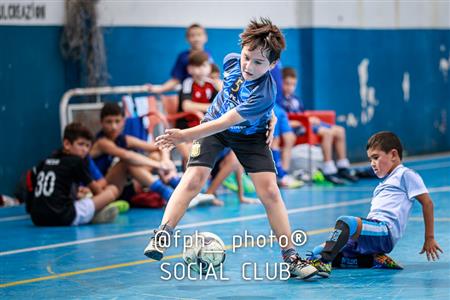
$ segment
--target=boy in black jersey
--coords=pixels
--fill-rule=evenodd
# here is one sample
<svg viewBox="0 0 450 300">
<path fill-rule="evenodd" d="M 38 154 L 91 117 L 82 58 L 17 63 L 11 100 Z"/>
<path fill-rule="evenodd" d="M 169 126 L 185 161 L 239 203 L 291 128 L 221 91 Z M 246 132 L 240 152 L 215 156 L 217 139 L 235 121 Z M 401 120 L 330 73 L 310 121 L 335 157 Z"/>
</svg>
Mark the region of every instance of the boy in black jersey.
<svg viewBox="0 0 450 300">
<path fill-rule="evenodd" d="M 33 180 L 34 196 L 30 204 L 30 212 L 33 223 L 39 226 L 52 226 L 79 225 L 89 223 L 103 223 L 112 222 L 118 214 L 118 208 L 114 206 L 107 206 L 118 197 L 118 189 L 111 184 L 102 189 L 91 177 L 86 157 L 92 144 L 93 137 L 89 130 L 80 123 L 71 123 L 65 127 L 62 148 L 40 163 L 36 168 Z M 80 184 L 89 187 L 94 195 L 92 198 L 77 199 L 76 195 Z"/>
</svg>

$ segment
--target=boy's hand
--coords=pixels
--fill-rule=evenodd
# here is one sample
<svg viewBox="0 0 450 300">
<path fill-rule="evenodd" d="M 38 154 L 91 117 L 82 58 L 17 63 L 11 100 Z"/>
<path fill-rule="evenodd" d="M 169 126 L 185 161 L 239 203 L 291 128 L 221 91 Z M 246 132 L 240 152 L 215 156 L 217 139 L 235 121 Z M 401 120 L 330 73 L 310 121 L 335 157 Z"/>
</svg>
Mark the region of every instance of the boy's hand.
<svg viewBox="0 0 450 300">
<path fill-rule="evenodd" d="M 172 128 L 174 129 L 166 129 L 164 134 L 161 135 L 156 138 L 156 146 L 157 146 L 161 149 L 166 149 L 170 150 L 172 149 L 178 144 L 185 142 L 189 141 L 188 140 L 185 136 L 184 131 L 176 128 Z"/>
<path fill-rule="evenodd" d="M 314 125 L 319 125 L 321 123 L 320 119 L 314 116 L 312 116 L 308 118 L 311 124 Z"/>
<path fill-rule="evenodd" d="M 266 135 L 267 139 L 266 140 L 266 144 L 268 144 L 270 146 L 273 140 L 274 136 L 274 134 L 275 126 L 277 122 L 277 118 L 273 112 L 271 120 L 269 122 L 267 129 Z"/>
<path fill-rule="evenodd" d="M 161 94 L 163 92 L 162 87 L 161 85 L 145 84 L 146 87 L 149 93 L 157 94 Z"/>
<path fill-rule="evenodd" d="M 419 253 L 422 254 L 426 251 L 427 259 L 429 262 L 431 258 L 434 262 L 437 259 L 439 259 L 439 255 L 438 252 L 439 250 L 442 254 L 443 252 L 442 250 L 437 243 L 434 238 L 426 238 L 421 252 Z"/>
</svg>

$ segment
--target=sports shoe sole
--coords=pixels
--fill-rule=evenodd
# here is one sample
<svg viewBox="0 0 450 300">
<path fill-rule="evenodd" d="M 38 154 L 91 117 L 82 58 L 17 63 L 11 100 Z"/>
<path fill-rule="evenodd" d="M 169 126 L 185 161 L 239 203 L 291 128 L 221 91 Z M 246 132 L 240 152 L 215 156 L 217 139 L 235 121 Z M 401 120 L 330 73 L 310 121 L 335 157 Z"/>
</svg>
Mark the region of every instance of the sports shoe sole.
<svg viewBox="0 0 450 300">
<path fill-rule="evenodd" d="M 328 278 L 330 277 L 330 273 L 326 272 L 318 271 L 316 275 L 317 275 L 323 278 Z"/>
<path fill-rule="evenodd" d="M 163 253 L 156 250 L 149 250 L 144 252 L 144 255 L 151 259 L 153 259 L 159 261 L 163 258 Z"/>
</svg>

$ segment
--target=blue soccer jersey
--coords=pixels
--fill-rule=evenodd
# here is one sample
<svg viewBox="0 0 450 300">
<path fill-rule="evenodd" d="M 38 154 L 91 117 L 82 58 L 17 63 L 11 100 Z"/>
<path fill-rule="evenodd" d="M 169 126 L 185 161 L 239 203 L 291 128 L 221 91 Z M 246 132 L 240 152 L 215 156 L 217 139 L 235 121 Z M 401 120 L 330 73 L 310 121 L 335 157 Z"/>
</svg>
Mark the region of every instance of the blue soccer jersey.
<svg viewBox="0 0 450 300">
<path fill-rule="evenodd" d="M 242 78 L 240 63 L 240 55 L 233 53 L 227 55 L 224 60 L 224 82 L 223 87 L 214 100 L 204 117 L 204 121 L 210 121 L 219 118 L 227 112 L 235 108 L 238 113 L 246 120 L 229 128 L 228 131 L 247 135 L 267 131 L 266 127 L 272 115 L 272 111 L 276 96 L 276 84 L 269 71 L 256 80 L 246 81 Z"/>
</svg>

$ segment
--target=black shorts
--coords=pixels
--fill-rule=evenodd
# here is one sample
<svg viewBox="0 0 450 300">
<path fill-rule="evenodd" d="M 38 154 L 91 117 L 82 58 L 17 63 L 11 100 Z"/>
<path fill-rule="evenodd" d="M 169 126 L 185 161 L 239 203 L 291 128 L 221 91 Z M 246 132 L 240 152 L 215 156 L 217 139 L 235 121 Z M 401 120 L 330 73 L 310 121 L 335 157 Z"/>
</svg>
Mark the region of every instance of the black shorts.
<svg viewBox="0 0 450 300">
<path fill-rule="evenodd" d="M 234 152 L 247 173 L 268 172 L 276 173 L 275 165 L 270 148 L 266 143 L 266 136 L 265 132 L 248 135 L 233 133 L 228 131 L 224 131 L 219 133 L 194 141 L 191 150 L 188 166 L 204 166 L 213 169 L 219 154 L 226 147 L 231 148 Z"/>
</svg>

